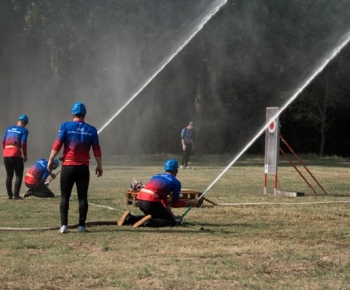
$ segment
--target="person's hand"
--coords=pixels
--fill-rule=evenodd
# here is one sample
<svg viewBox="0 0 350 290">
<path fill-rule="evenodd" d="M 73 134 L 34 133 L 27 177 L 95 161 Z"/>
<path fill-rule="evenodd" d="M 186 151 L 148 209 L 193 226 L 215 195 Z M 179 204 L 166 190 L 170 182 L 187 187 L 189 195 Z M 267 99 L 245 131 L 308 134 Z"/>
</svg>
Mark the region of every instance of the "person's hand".
<svg viewBox="0 0 350 290">
<path fill-rule="evenodd" d="M 182 217 L 181 216 L 175 219 L 176 225 L 177 226 L 179 226 L 182 222 Z"/>
<path fill-rule="evenodd" d="M 23 158 L 23 161 L 26 162 L 28 161 L 28 157 L 27 156 Z"/>
<path fill-rule="evenodd" d="M 95 175 L 96 173 L 97 177 L 101 177 L 103 173 L 103 169 L 102 166 L 97 166 L 95 170 Z"/>
<path fill-rule="evenodd" d="M 47 168 L 50 172 L 51 171 L 53 167 L 53 160 L 48 159 L 50 160 L 48 160 Z"/>
<path fill-rule="evenodd" d="M 187 149 L 186 148 L 186 145 L 184 143 L 182 146 L 183 150 Z"/>
</svg>

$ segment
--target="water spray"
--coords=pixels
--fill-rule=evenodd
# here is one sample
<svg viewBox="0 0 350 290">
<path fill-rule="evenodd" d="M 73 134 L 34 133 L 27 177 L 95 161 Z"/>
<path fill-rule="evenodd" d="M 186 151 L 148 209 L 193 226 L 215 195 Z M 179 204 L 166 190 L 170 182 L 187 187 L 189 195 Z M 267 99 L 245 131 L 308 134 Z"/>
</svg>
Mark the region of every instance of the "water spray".
<svg viewBox="0 0 350 290">
<path fill-rule="evenodd" d="M 107 122 L 98 130 L 98 134 L 102 132 L 104 128 L 108 126 L 124 109 L 126 107 L 136 98 L 139 94 L 164 68 L 194 37 L 213 16 L 219 11 L 222 6 L 226 4 L 227 0 L 223 0 L 219 5 L 212 9 L 209 13 L 199 24 L 195 30 L 185 42 L 178 47 L 178 48 L 160 67 L 139 89 Z"/>
<path fill-rule="evenodd" d="M 160 67 L 140 88 L 113 116 L 98 130 L 98 134 L 102 132 L 104 128 L 108 126 L 123 110 L 124 108 L 128 106 L 151 81 L 155 78 L 174 57 L 186 46 L 203 27 L 220 9 L 224 5 L 226 4 L 227 0 L 223 0 L 219 5 L 212 9 L 204 19 L 200 23 L 195 30 L 185 42 L 181 45 L 178 48 Z M 44 227 L 42 228 L 0 228 L 0 231 L 7 230 L 11 230 L 15 231 L 26 230 L 30 231 L 35 230 L 56 230 L 61 227 Z M 86 223 L 86 225 L 104 225 L 117 224 L 113 221 L 97 221 L 95 222 Z M 73 228 L 79 225 L 72 225 L 67 228 Z"/>
<path fill-rule="evenodd" d="M 345 40 L 338 45 L 329 55 L 320 67 L 303 83 L 295 93 L 284 105 L 271 119 L 276 119 L 298 96 L 311 82 L 317 75 L 321 73 L 331 60 L 349 43 L 350 39 L 350 33 L 346 33 Z M 211 188 L 228 170 L 247 150 L 266 130 L 270 124 L 266 124 L 238 154 L 229 164 L 217 177 L 207 188 L 198 198 L 197 200 L 199 200 L 204 197 L 204 196 Z M 192 209 L 192 205 L 182 214 L 181 218 L 184 218 L 187 213 Z"/>
</svg>

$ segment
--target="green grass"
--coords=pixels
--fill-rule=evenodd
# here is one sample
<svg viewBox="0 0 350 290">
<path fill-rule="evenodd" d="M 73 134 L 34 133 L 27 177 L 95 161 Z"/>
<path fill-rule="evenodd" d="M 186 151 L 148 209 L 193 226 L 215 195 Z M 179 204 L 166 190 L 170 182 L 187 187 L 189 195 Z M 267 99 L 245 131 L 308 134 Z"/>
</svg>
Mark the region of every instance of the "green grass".
<svg viewBox="0 0 350 290">
<path fill-rule="evenodd" d="M 213 202 L 231 204 L 214 206 L 205 201 L 202 208 L 194 208 L 186 215 L 183 226 L 157 229 L 110 225 L 90 226 L 86 234 L 78 233 L 76 229 L 70 229 L 67 235 L 58 234 L 58 230 L 0 231 L 0 289 L 349 289 L 350 277 L 349 206 L 350 200 L 349 159 L 336 157 L 320 158 L 313 156 L 302 156 L 303 161 L 328 193 L 327 195 L 305 174 L 318 194 L 314 193 L 292 167 L 282 159 L 278 171 L 278 190 L 304 192 L 305 196 L 293 198 L 273 195 L 273 176 L 268 177 L 267 195 L 263 195 L 263 158 L 259 156 L 243 156 L 204 196 Z M 103 178 L 95 178 L 93 165 L 89 195 L 90 206 L 87 221 L 116 221 L 126 209 L 139 214 L 138 208 L 125 204 L 125 193 L 134 177 L 144 183 L 154 174 L 162 171 L 162 164 L 170 155 L 132 157 L 118 156 L 106 159 Z M 22 201 L 6 200 L 4 169 L 0 174 L 2 182 L 0 190 L 0 227 L 22 228 L 59 227 L 59 198 L 49 199 L 29 198 Z M 180 170 L 178 176 L 184 188 L 203 191 L 212 183 L 230 161 L 230 156 L 193 156 L 190 163 L 196 170 Z M 78 217 L 78 205 L 75 191 L 70 204 L 69 223 L 76 224 Z M 49 187 L 59 196 L 59 181 L 53 181 Z M 182 214 L 186 209 L 174 209 L 175 214 Z"/>
</svg>

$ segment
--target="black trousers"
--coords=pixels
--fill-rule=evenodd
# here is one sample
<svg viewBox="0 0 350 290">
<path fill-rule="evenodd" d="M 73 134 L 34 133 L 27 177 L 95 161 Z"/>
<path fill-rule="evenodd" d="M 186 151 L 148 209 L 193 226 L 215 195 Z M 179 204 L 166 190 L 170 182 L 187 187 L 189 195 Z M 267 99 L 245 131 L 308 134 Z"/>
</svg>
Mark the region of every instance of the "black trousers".
<svg viewBox="0 0 350 290">
<path fill-rule="evenodd" d="M 53 192 L 43 183 L 40 183 L 35 185 L 27 184 L 26 182 L 26 186 L 30 189 L 26 192 L 26 196 L 30 196 L 32 195 L 37 197 L 46 198 L 54 198 L 55 196 Z"/>
<path fill-rule="evenodd" d="M 192 147 L 192 143 L 189 143 L 185 142 L 186 148 L 183 152 L 183 155 L 181 165 L 185 166 L 186 167 L 189 161 L 190 155 L 191 155 Z"/>
<path fill-rule="evenodd" d="M 79 203 L 79 226 L 85 226 L 86 219 L 88 210 L 88 189 L 89 185 L 90 175 L 89 167 L 85 165 L 81 165 L 77 166 L 62 166 L 61 173 L 60 182 L 61 194 L 60 209 L 61 225 L 68 225 L 68 219 L 69 203 L 74 183 L 76 186 Z"/>
<path fill-rule="evenodd" d="M 24 169 L 24 165 L 23 158 L 21 157 L 4 157 L 4 163 L 6 171 L 7 176 L 6 179 L 6 187 L 9 198 L 15 197 L 19 197 L 20 190 L 22 182 Z M 14 186 L 14 190 L 12 192 L 12 181 L 15 173 L 16 177 Z"/>
<path fill-rule="evenodd" d="M 156 227 L 175 226 L 176 222 L 173 216 L 166 207 L 164 207 L 162 203 L 158 202 L 153 202 L 141 200 L 138 200 L 138 206 L 141 211 L 146 215 L 152 215 L 152 219 L 147 224 L 147 226 L 152 227 Z M 136 219 L 132 222 L 134 223 L 138 221 L 138 220 L 144 217 L 145 216 L 138 216 L 134 218 Z"/>
</svg>

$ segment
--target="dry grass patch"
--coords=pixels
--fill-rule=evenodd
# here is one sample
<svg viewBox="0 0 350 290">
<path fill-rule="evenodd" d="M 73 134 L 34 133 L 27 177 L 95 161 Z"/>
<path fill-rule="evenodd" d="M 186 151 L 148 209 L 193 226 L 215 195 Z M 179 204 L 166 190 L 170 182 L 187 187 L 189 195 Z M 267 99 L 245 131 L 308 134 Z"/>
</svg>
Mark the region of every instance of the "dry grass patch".
<svg viewBox="0 0 350 290">
<path fill-rule="evenodd" d="M 88 227 L 88 233 L 82 234 L 72 229 L 65 235 L 59 234 L 58 230 L 46 231 L 0 231 L 0 289 L 251 289 L 347 289 L 350 279 L 349 182 L 348 160 L 336 158 L 320 160 L 315 157 L 305 156 L 305 163 L 311 163 L 310 169 L 330 194 L 315 196 L 293 168 L 283 163 L 279 169 L 279 189 L 305 192 L 305 197 L 291 198 L 273 196 L 271 183 L 267 195 L 263 195 L 263 158 L 246 156 L 231 168 L 212 188 L 206 195 L 211 201 L 236 204 L 232 206 L 214 206 L 206 202 L 202 208 L 193 208 L 185 218 L 183 225 L 178 227 L 154 229 L 111 225 Z M 89 196 L 90 206 L 87 221 L 116 221 L 126 209 L 139 214 L 138 208 L 125 204 L 125 191 L 134 177 L 144 183 L 154 174 L 162 171 L 162 162 L 170 156 L 144 156 L 140 158 L 114 157 L 106 162 L 104 176 L 98 179 L 92 176 Z M 22 201 L 10 201 L 5 198 L 4 172 L 0 172 L 3 185 L 0 189 L 0 227 L 38 227 L 59 226 L 59 199 L 40 199 L 32 197 Z M 200 156 L 194 156 L 192 163 L 197 169 L 179 171 L 178 178 L 182 181 L 183 187 L 203 191 L 224 169 L 220 165 L 228 156 L 207 156 L 201 160 Z M 70 225 L 77 223 L 78 211 L 75 192 L 70 205 L 69 218 Z M 58 182 L 54 182 L 49 186 L 58 194 Z M 175 213 L 182 214 L 185 209 L 174 209 Z"/>
</svg>

